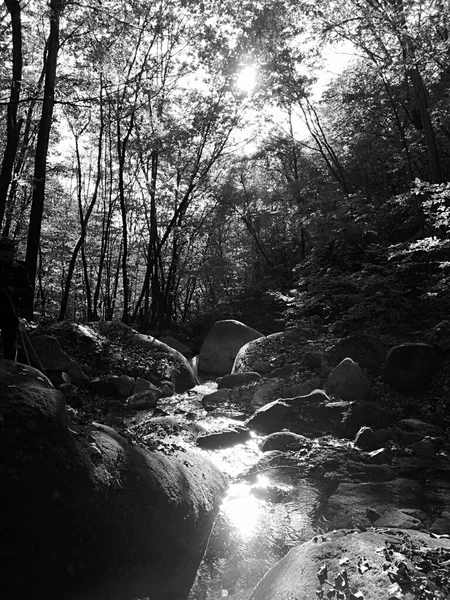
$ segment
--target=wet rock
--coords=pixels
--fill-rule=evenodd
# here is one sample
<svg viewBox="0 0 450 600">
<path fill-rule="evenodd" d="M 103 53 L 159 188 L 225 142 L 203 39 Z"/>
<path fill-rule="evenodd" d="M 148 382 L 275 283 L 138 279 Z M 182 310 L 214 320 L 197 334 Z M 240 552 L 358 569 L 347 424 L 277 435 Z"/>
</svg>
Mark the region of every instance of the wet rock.
<svg viewBox="0 0 450 600">
<path fill-rule="evenodd" d="M 311 447 L 312 441 L 308 438 L 304 436 L 290 432 L 277 432 L 267 436 L 261 443 L 260 446 L 261 451 L 265 452 L 274 450 L 287 451 L 297 451 L 302 449 Z"/>
<path fill-rule="evenodd" d="M 227 401 L 230 395 L 230 389 L 226 388 L 223 388 L 212 393 L 204 395 L 202 398 L 201 403 L 204 409 L 209 412 L 216 410 L 221 404 Z"/>
<path fill-rule="evenodd" d="M 218 389 L 226 388 L 230 389 L 251 383 L 257 381 L 261 380 L 261 376 L 259 373 L 252 371 L 246 372 L 233 373 L 225 375 L 221 378 L 218 384 Z"/>
<path fill-rule="evenodd" d="M 250 327 L 236 320 L 225 320 L 216 322 L 208 333 L 202 345 L 198 362 L 198 370 L 200 374 L 209 375 L 224 375 L 232 372 L 234 361 L 240 349 L 250 341 L 263 337 L 263 334 Z"/>
<path fill-rule="evenodd" d="M 417 529 L 421 527 L 421 520 L 399 509 L 393 509 L 381 514 L 383 515 L 372 524 L 376 527 L 403 528 L 406 529 Z"/>
<path fill-rule="evenodd" d="M 436 351 L 432 345 L 421 343 L 410 343 L 398 345 L 392 348 L 387 355 L 383 373 L 384 380 L 394 388 L 400 391 L 411 391 L 426 384 L 437 369 L 438 359 Z"/>
<path fill-rule="evenodd" d="M 436 448 L 434 444 L 431 439 L 426 438 L 413 444 L 412 448 L 416 455 L 423 458 L 430 458 L 428 459 L 434 458 L 436 452 Z"/>
<path fill-rule="evenodd" d="M 304 405 L 318 405 L 322 406 L 327 403 L 331 402 L 330 398 L 326 392 L 320 389 L 316 389 L 305 395 L 301 395 L 289 398 L 285 398 L 286 401 L 290 403 L 294 407 L 299 409 Z"/>
<path fill-rule="evenodd" d="M 145 391 L 138 393 L 134 394 L 127 399 L 127 406 L 133 409 L 138 410 L 142 410 L 156 407 L 159 399 L 162 395 L 161 391 L 156 388 L 154 389 L 149 389 Z"/>
<path fill-rule="evenodd" d="M 232 428 L 218 432 L 202 435 L 197 438 L 197 445 L 202 448 L 207 449 L 212 449 L 227 448 L 238 444 L 247 442 L 250 438 L 250 432 L 249 428 L 236 426 Z"/>
<path fill-rule="evenodd" d="M 248 428 L 258 433 L 265 435 L 279 431 L 285 428 L 289 419 L 293 414 L 293 410 L 289 404 L 280 400 L 276 400 L 262 407 L 251 417 L 245 422 Z"/>
<path fill-rule="evenodd" d="M 359 366 L 351 358 L 345 358 L 339 365 L 335 367 L 328 377 L 325 386 L 327 393 L 337 395 L 342 399 L 348 401 L 360 401 L 366 399 L 370 390 L 370 382 Z"/>
<path fill-rule="evenodd" d="M 364 426 L 358 431 L 354 441 L 355 445 L 359 447 L 364 450 L 372 450 L 379 449 L 383 444 L 385 440 L 384 434 L 382 435 L 377 435 L 370 427 Z"/>
</svg>

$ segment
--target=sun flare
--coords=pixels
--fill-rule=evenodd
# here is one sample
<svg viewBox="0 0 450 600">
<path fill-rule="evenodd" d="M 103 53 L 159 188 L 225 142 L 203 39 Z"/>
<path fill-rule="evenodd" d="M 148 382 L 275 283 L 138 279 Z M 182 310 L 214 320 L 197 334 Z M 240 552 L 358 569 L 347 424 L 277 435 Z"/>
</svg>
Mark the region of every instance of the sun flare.
<svg viewBox="0 0 450 600">
<path fill-rule="evenodd" d="M 237 75 L 236 82 L 236 87 L 240 90 L 244 92 L 251 92 L 255 88 L 257 81 L 257 70 L 255 66 L 249 65 L 241 70 Z"/>
</svg>

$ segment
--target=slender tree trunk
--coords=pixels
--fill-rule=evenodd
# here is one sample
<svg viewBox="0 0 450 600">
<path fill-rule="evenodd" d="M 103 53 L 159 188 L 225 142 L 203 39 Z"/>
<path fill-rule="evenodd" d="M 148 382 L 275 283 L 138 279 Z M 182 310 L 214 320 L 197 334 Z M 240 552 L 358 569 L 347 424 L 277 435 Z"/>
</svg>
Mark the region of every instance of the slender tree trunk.
<svg viewBox="0 0 450 600">
<path fill-rule="evenodd" d="M 102 97 L 100 94 L 100 125 L 98 146 L 97 159 L 97 173 L 91 200 L 87 208 L 85 215 L 83 217 L 82 194 L 82 167 L 79 146 L 78 136 L 75 136 L 75 142 L 77 162 L 78 194 L 78 199 L 80 222 L 80 235 L 72 254 L 67 274 L 61 301 L 60 311 L 58 317 L 58 321 L 64 320 L 67 308 L 71 283 L 79 251 L 83 247 L 86 236 L 88 222 L 97 200 L 101 179 L 102 144 L 104 128 L 104 123 L 102 105 Z M 92 298 L 88 278 L 87 265 L 83 263 L 85 274 L 85 282 L 87 295 L 89 302 L 88 311 L 90 317 L 92 314 Z"/>
<path fill-rule="evenodd" d="M 2 223 L 5 211 L 8 191 L 11 182 L 14 163 L 16 156 L 21 125 L 21 122 L 17 122 L 18 103 L 19 103 L 22 78 L 22 41 L 21 12 L 20 3 L 16 0 L 5 0 L 6 6 L 11 16 L 12 28 L 13 54 L 13 61 L 12 78 L 10 94 L 7 110 L 7 136 L 0 175 L 0 227 Z"/>
<path fill-rule="evenodd" d="M 63 0 L 50 0 L 50 33 L 48 39 L 48 51 L 46 59 L 46 70 L 42 111 L 38 134 L 36 150 L 34 174 L 34 186 L 28 233 L 26 257 L 26 265 L 33 286 L 36 276 L 38 255 L 45 195 L 46 165 L 50 133 L 52 122 L 54 103 L 57 61 L 59 46 L 60 14 L 63 8 Z M 32 300 L 24 316 L 32 317 Z"/>
</svg>

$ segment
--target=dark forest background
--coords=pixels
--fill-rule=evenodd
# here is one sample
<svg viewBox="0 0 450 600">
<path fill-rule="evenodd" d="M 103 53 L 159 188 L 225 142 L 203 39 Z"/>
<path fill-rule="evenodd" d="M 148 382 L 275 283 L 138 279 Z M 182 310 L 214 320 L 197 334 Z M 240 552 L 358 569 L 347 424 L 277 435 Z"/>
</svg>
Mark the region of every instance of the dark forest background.
<svg viewBox="0 0 450 600">
<path fill-rule="evenodd" d="M 278 0 L 255 2 L 178 0 L 136 1 L 4 0 L 0 6 L 0 216 L 2 233 L 15 239 L 35 286 L 34 321 L 120 319 L 150 332 L 168 329 L 200 333 L 218 318 L 238 318 L 266 333 L 297 323 L 342 334 L 350 330 L 383 331 L 432 323 L 448 315 L 450 178 L 450 6 L 446 0 Z M 352 59 L 338 76 L 322 79 L 332 49 L 351 51 Z M 237 84 L 241 72 L 250 74 L 256 72 L 256 86 L 247 90 Z"/>
</svg>

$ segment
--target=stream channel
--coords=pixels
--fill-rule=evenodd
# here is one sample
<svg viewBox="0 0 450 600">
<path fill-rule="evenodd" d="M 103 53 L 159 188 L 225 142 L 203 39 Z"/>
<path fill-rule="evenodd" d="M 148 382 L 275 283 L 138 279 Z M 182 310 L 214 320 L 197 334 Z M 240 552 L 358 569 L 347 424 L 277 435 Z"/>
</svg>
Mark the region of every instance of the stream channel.
<svg viewBox="0 0 450 600">
<path fill-rule="evenodd" d="M 187 600 L 215 600 L 229 597 L 235 600 L 247 600 L 257 583 L 269 569 L 293 547 L 328 529 L 321 510 L 324 500 L 323 493 L 314 484 L 314 479 L 305 477 L 311 447 L 285 452 L 276 451 L 262 452 L 259 447 L 260 438 L 253 434 L 249 440 L 231 447 L 212 450 L 199 449 L 228 477 L 229 487 L 211 533 L 207 549 L 198 570 L 196 579 Z M 156 410 L 142 412 L 138 421 L 143 422 L 149 417 L 162 416 L 182 417 L 203 428 L 206 432 L 214 432 L 238 425 L 242 426 L 249 414 L 235 406 L 219 404 L 217 410 L 206 412 L 201 402 L 202 397 L 217 390 L 217 383 L 208 380 L 185 393 L 161 399 Z M 172 435 L 174 444 L 193 445 L 193 441 L 184 439 L 184 431 L 176 431 L 166 436 L 166 442 Z M 348 442 L 328 437 L 320 440 L 320 445 L 347 446 Z M 319 441 L 313 440 L 313 447 L 317 448 Z"/>
</svg>

